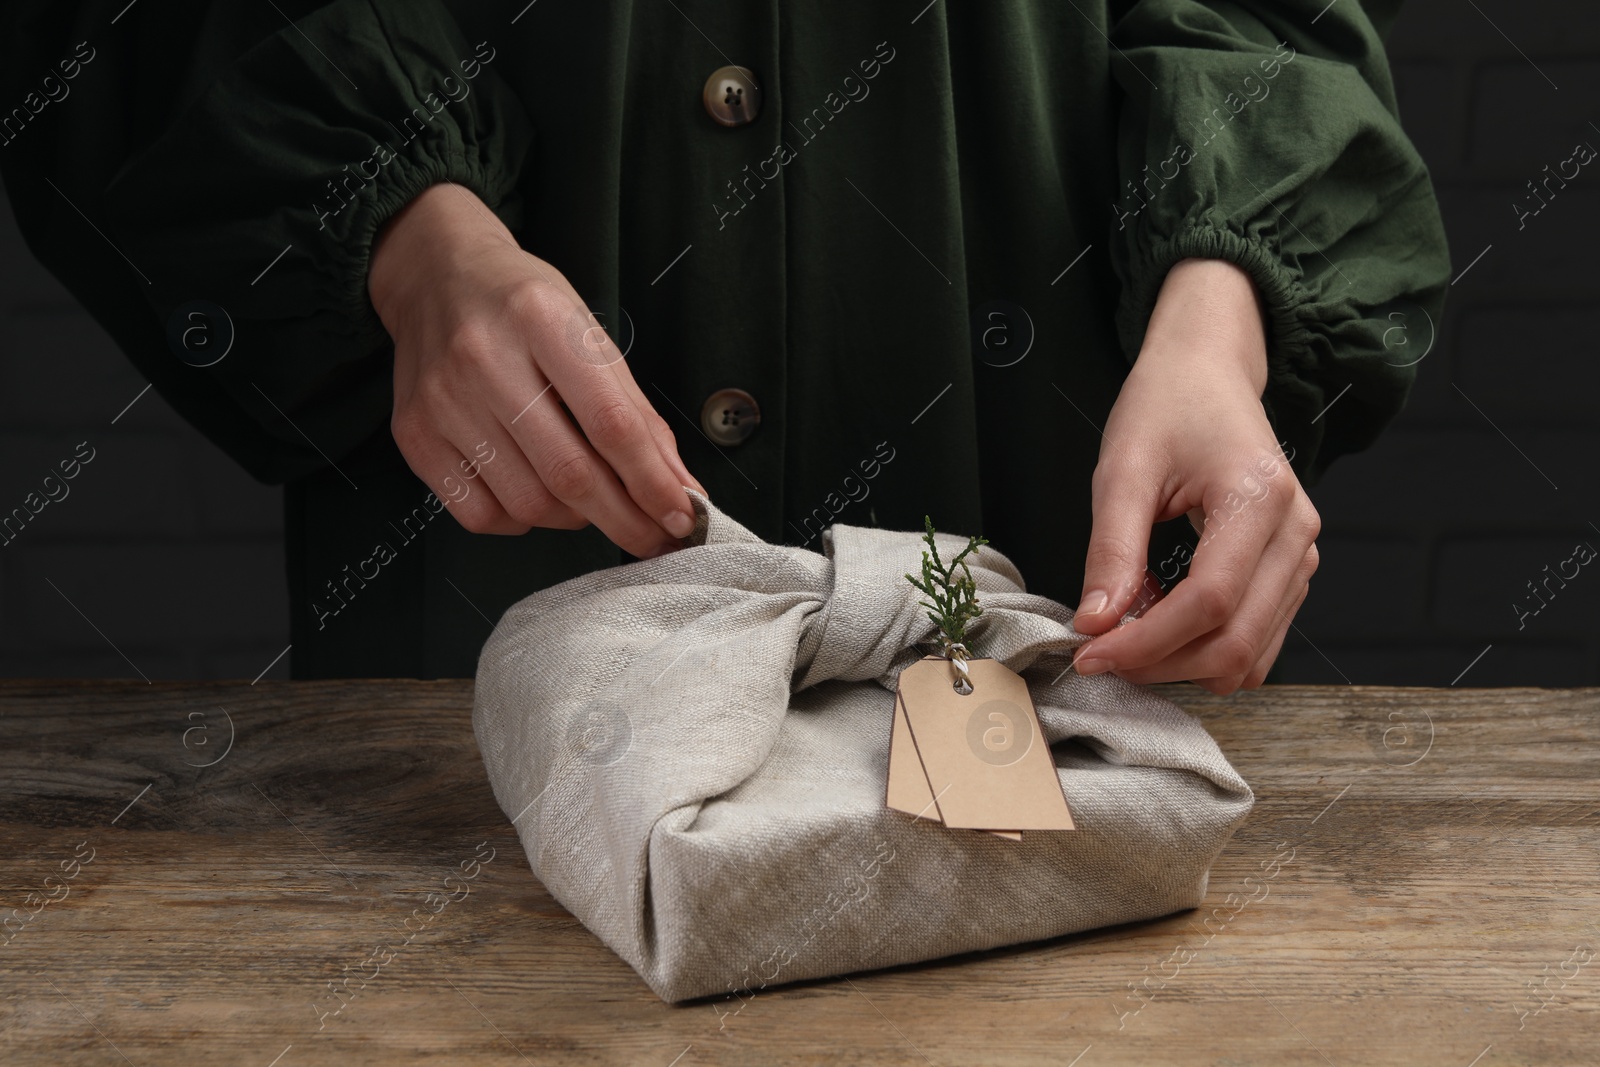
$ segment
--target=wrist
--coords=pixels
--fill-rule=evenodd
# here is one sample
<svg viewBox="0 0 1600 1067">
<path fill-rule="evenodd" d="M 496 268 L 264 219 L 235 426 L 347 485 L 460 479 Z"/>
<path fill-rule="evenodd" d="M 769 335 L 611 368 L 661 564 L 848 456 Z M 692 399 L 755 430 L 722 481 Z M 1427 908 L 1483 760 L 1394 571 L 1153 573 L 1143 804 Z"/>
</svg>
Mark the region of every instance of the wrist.
<svg viewBox="0 0 1600 1067">
<path fill-rule="evenodd" d="M 1186 258 L 1173 265 L 1162 283 L 1136 363 L 1178 361 L 1191 368 L 1198 366 L 1210 372 L 1241 376 L 1259 398 L 1267 383 L 1266 320 L 1260 297 L 1247 270 L 1222 259 Z"/>
<path fill-rule="evenodd" d="M 503 240 L 515 246 L 515 240 L 502 223 L 474 193 L 461 186 L 446 182 L 430 185 L 385 222 L 374 237 L 369 259 L 368 295 L 381 320 L 388 326 L 394 314 L 409 305 L 438 274 L 455 270 L 462 257 L 482 248 L 483 241 Z"/>
</svg>

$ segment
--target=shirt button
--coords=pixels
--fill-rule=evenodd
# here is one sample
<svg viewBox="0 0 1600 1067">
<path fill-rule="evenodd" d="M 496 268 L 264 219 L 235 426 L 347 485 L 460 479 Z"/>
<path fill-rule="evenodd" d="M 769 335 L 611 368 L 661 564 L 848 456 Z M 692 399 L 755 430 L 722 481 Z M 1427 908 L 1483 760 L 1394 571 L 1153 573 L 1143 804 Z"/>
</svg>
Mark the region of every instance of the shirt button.
<svg viewBox="0 0 1600 1067">
<path fill-rule="evenodd" d="M 707 437 L 715 444 L 727 447 L 737 446 L 747 440 L 755 431 L 760 421 L 760 407 L 752 395 L 740 389 L 730 388 L 717 391 L 707 398 L 701 410 L 701 425 Z"/>
<path fill-rule="evenodd" d="M 752 71 L 741 66 L 725 66 L 714 71 L 706 81 L 703 91 L 703 105 L 712 120 L 725 127 L 738 127 L 753 122 L 760 114 L 762 98 L 761 89 Z"/>
</svg>

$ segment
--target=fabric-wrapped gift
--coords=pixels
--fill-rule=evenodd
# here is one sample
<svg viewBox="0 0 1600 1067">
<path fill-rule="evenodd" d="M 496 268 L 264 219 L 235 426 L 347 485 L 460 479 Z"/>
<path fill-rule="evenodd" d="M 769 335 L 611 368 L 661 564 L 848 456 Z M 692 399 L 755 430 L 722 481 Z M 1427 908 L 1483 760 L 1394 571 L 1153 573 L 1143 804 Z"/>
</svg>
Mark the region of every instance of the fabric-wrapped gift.
<svg viewBox="0 0 1600 1067">
<path fill-rule="evenodd" d="M 1211 863 L 1253 804 L 1253 794 L 1198 721 L 1164 698 L 1109 674 L 1084 678 L 1064 669 L 1085 637 L 1075 632 L 1070 608 L 1025 591 L 1022 576 L 1002 554 L 987 545 L 969 559 L 983 613 L 968 629 L 974 654 L 997 659 L 1026 679 L 1077 829 L 1023 833 L 1020 843 L 915 817 L 885 807 L 886 772 L 897 674 L 924 655 L 935 630 L 905 574 L 920 569 L 921 534 L 835 524 L 823 534 L 824 552 L 766 543 L 693 491 L 698 524 L 680 551 L 575 578 L 529 596 L 506 612 L 481 653 L 473 725 L 496 797 L 519 834 L 533 872 L 553 896 L 669 1002 L 936 958 L 1165 915 L 1201 904 Z M 939 533 L 940 550 L 959 551 L 966 539 Z"/>
</svg>

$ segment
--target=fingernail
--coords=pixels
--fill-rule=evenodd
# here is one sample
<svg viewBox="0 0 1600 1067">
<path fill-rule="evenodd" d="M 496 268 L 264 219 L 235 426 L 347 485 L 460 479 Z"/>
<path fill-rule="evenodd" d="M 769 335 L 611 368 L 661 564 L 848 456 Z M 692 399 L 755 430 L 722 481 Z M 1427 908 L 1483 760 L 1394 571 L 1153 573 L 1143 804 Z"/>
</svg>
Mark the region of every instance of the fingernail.
<svg viewBox="0 0 1600 1067">
<path fill-rule="evenodd" d="M 1074 672 L 1081 676 L 1089 676 L 1104 672 L 1110 668 L 1110 664 L 1105 660 L 1091 656 L 1084 655 L 1074 658 L 1072 665 Z"/>
<path fill-rule="evenodd" d="M 693 517 L 687 513 L 680 511 L 672 511 L 662 518 L 661 525 L 670 533 L 679 538 L 686 537 L 693 532 L 695 521 Z"/>
<path fill-rule="evenodd" d="M 1105 591 L 1096 589 L 1085 594 L 1076 614 L 1089 615 L 1096 615 L 1105 610 L 1109 601 L 1109 596 Z"/>
</svg>

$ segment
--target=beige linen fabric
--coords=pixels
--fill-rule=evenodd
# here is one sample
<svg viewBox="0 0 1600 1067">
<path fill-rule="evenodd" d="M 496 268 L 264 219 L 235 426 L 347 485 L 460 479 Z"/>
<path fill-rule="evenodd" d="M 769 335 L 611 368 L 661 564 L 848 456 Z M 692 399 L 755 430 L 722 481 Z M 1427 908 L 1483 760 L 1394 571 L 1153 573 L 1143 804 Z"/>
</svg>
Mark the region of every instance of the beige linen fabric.
<svg viewBox="0 0 1600 1067">
<path fill-rule="evenodd" d="M 997 658 L 1028 679 L 1078 830 L 1025 833 L 1020 844 L 885 809 L 885 779 L 896 676 L 924 653 L 934 629 L 904 573 L 920 571 L 921 534 L 837 525 L 823 533 L 824 553 L 764 542 L 695 492 L 697 523 L 683 551 L 574 578 L 528 597 L 507 611 L 481 653 L 473 724 L 497 800 L 512 819 L 534 872 L 552 894 L 668 1002 L 947 956 L 1169 914 L 1201 903 L 1211 862 L 1254 803 L 1252 793 L 1198 721 L 1164 698 L 1115 677 L 1062 674 L 1070 650 L 1089 640 L 1073 631 L 1071 609 L 1026 591 L 1014 565 L 990 545 L 970 558 L 984 614 L 968 629 L 975 654 Z M 939 534 L 946 560 L 967 540 Z"/>
</svg>

